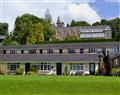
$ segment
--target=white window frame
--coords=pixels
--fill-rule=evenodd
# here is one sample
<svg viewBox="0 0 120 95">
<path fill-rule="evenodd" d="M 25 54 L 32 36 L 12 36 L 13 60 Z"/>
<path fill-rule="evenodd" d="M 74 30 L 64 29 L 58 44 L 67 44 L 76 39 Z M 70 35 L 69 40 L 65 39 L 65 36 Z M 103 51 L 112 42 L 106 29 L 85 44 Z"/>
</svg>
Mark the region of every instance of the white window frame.
<svg viewBox="0 0 120 95">
<path fill-rule="evenodd" d="M 71 63 L 70 66 L 70 71 L 83 71 L 84 70 L 84 66 L 83 63 Z"/>
<path fill-rule="evenodd" d="M 36 66 L 37 70 L 42 71 L 49 71 L 53 68 L 50 67 L 52 67 L 50 63 L 40 63 L 36 64 Z"/>
</svg>

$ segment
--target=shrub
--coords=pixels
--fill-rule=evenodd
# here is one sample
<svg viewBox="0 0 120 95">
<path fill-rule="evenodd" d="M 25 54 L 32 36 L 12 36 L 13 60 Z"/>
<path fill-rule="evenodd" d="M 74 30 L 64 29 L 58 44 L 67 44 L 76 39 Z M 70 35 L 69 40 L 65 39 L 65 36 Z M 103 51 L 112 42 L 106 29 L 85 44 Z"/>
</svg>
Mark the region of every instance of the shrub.
<svg viewBox="0 0 120 95">
<path fill-rule="evenodd" d="M 22 68 L 17 68 L 16 71 L 16 75 L 22 75 L 24 71 L 24 69 Z"/>
<path fill-rule="evenodd" d="M 64 68 L 64 75 L 68 75 L 68 65 L 66 64 Z"/>
<path fill-rule="evenodd" d="M 0 75 L 4 75 L 5 74 L 1 69 L 0 67 Z"/>
<path fill-rule="evenodd" d="M 30 71 L 26 74 L 29 75 L 35 75 L 37 74 L 33 71 Z"/>
<path fill-rule="evenodd" d="M 30 66 L 30 70 L 28 71 L 32 71 L 36 73 L 37 71 L 36 67 L 32 66 Z"/>
<path fill-rule="evenodd" d="M 112 75 L 115 76 L 120 76 L 120 68 L 113 68 L 112 71 Z"/>
</svg>

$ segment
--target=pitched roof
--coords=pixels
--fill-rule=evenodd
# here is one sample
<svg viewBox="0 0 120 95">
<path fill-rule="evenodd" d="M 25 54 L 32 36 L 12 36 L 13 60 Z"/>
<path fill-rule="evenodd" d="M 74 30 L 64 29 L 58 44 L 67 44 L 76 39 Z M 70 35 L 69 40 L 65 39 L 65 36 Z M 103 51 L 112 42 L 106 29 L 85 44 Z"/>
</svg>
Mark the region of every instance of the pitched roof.
<svg viewBox="0 0 120 95">
<path fill-rule="evenodd" d="M 98 60 L 98 55 L 96 54 L 0 54 L 0 61 L 3 62 L 81 62 L 79 61 L 84 62 L 88 62 L 86 61 L 93 62 L 97 62 Z"/>
<path fill-rule="evenodd" d="M 32 45 L 14 45 L 4 46 L 0 46 L 0 50 L 9 49 L 21 49 L 19 50 L 24 49 L 50 49 L 48 48 L 57 49 L 62 49 L 73 48 L 77 49 L 82 48 L 104 48 L 111 47 L 111 48 L 116 46 L 119 45 L 120 45 L 120 42 L 88 42 L 90 43 L 86 42 L 88 43 L 67 43 L 53 44 L 46 44 Z"/>
</svg>

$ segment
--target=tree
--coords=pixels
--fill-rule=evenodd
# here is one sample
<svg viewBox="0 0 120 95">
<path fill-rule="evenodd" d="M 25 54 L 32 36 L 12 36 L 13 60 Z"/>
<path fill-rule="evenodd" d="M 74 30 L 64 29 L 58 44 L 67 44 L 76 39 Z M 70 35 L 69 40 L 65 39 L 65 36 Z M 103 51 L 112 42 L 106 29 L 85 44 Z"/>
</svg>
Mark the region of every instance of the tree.
<svg viewBox="0 0 120 95">
<path fill-rule="evenodd" d="M 46 41 L 50 41 L 51 38 L 53 34 L 52 26 L 49 22 L 45 20 L 43 23 L 44 27 L 43 26 L 44 30 L 43 32 L 44 34 L 44 40 Z"/>
<path fill-rule="evenodd" d="M 92 24 L 92 26 L 96 26 L 101 25 L 100 22 L 96 22 Z"/>
<path fill-rule="evenodd" d="M 33 27 L 34 27 L 33 30 L 34 31 L 35 43 L 40 43 L 38 42 L 44 41 L 44 36 L 43 31 L 44 31 L 43 27 L 41 23 L 35 23 Z"/>
<path fill-rule="evenodd" d="M 101 25 L 110 25 L 112 30 L 112 39 L 115 41 L 120 41 L 120 18 L 116 18 L 114 19 L 109 20 L 103 19 L 102 19 L 100 23 L 98 22 L 97 22 L 91 25 L 94 25 L 92 26 Z"/>
<path fill-rule="evenodd" d="M 108 21 L 106 19 L 102 19 L 101 21 L 101 25 L 108 25 Z"/>
<path fill-rule="evenodd" d="M 27 35 L 26 44 L 29 44 L 27 45 L 31 44 L 35 44 L 35 39 L 33 29 L 33 23 L 31 22 L 29 22 L 28 27 Z"/>
<path fill-rule="evenodd" d="M 48 7 L 45 13 L 45 20 L 46 20 L 51 23 L 52 21 L 52 17 L 50 13 Z"/>
<path fill-rule="evenodd" d="M 90 24 L 85 21 L 78 21 L 72 20 L 72 21 L 70 25 L 71 27 L 76 26 L 90 26 Z"/>
<path fill-rule="evenodd" d="M 0 23 L 0 35 L 2 35 L 7 36 L 8 34 L 8 24 L 6 23 Z"/>
<path fill-rule="evenodd" d="M 111 27 L 112 29 L 112 38 L 116 41 L 120 41 L 120 18 L 114 18 L 116 19 L 109 20 L 108 23 Z"/>
<path fill-rule="evenodd" d="M 16 18 L 14 32 L 13 30 L 13 34 L 16 39 L 16 41 L 20 43 L 21 44 L 35 44 L 41 41 L 44 41 L 44 39 L 48 41 L 49 41 L 49 40 L 52 35 L 52 27 L 49 21 L 45 20 L 41 18 L 39 18 L 33 15 L 29 14 L 25 14 L 21 16 Z M 34 34 L 38 34 L 37 36 Z M 34 40 L 31 40 L 32 39 Z"/>
</svg>

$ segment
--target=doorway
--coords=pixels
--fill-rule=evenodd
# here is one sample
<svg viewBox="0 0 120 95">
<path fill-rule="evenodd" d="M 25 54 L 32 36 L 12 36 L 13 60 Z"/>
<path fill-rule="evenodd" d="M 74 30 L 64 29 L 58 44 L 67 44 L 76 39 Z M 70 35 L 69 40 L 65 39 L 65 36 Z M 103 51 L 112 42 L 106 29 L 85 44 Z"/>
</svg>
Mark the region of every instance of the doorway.
<svg viewBox="0 0 120 95">
<path fill-rule="evenodd" d="M 57 63 L 56 66 L 57 75 L 61 75 L 62 73 L 62 63 Z"/>
<path fill-rule="evenodd" d="M 25 73 L 29 72 L 30 68 L 30 63 L 25 63 Z"/>
<path fill-rule="evenodd" d="M 95 63 L 89 63 L 89 69 L 90 75 L 95 75 Z"/>
</svg>

